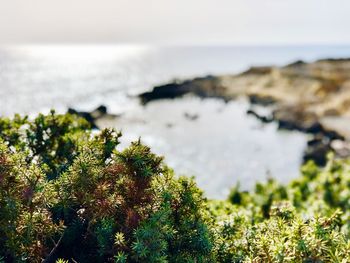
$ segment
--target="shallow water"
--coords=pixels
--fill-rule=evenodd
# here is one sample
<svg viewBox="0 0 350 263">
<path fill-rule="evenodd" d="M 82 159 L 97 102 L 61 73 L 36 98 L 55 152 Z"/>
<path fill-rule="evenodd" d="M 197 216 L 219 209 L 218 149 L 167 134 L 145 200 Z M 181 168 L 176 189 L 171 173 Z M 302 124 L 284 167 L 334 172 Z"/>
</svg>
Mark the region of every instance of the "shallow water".
<svg viewBox="0 0 350 263">
<path fill-rule="evenodd" d="M 248 103 L 242 100 L 225 103 L 221 100 L 213 99 L 201 100 L 197 98 L 188 97 L 182 99 L 158 101 L 148 104 L 145 108 L 141 107 L 125 113 L 117 123 L 116 127 L 123 131 L 122 146 L 126 145 L 133 140 L 137 140 L 142 134 L 142 141 L 151 146 L 154 152 L 165 156 L 166 163 L 173 167 L 178 174 L 193 175 L 201 188 L 205 190 L 206 195 L 211 198 L 225 198 L 233 185 L 240 181 L 241 189 L 251 189 L 256 181 L 263 181 L 270 176 L 277 178 L 282 182 L 287 182 L 298 175 L 303 150 L 306 144 L 306 135 L 296 132 L 277 132 L 277 126 L 273 124 L 264 125 L 252 116 L 247 116 Z M 197 119 L 190 119 L 188 115 L 192 117 Z"/>
<path fill-rule="evenodd" d="M 230 187 L 239 181 L 243 189 L 250 189 L 255 182 L 262 180 L 271 175 L 284 182 L 298 175 L 302 151 L 305 145 L 306 136 L 299 133 L 277 131 L 275 124 L 263 125 L 257 120 L 245 114 L 248 104 L 244 101 L 236 101 L 226 104 L 219 100 L 211 99 L 201 101 L 197 98 L 188 98 L 170 101 L 166 100 L 151 103 L 144 108 L 134 96 L 139 93 L 150 89 L 155 85 L 165 83 L 177 78 L 187 78 L 215 74 L 237 73 L 253 65 L 282 65 L 300 59 L 308 61 L 326 57 L 350 57 L 350 46 L 246 47 L 168 47 L 128 46 L 19 46 L 15 47 L 0 47 L 0 115 L 10 116 L 15 113 L 32 114 L 39 112 L 48 112 L 52 107 L 63 113 L 69 106 L 82 110 L 90 110 L 102 104 L 107 105 L 111 113 L 124 113 L 116 126 L 124 131 L 123 145 L 140 136 L 156 152 L 166 156 L 166 162 L 180 174 L 193 175 L 208 197 L 225 198 Z M 190 120 L 183 115 L 187 112 L 191 115 L 198 115 L 197 120 Z"/>
</svg>

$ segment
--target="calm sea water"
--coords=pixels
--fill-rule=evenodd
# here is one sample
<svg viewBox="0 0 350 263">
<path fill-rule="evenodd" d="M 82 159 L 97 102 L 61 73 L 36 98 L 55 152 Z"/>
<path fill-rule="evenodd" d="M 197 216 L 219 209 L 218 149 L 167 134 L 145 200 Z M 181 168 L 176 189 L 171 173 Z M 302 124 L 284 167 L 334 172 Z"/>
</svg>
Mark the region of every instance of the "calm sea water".
<svg viewBox="0 0 350 263">
<path fill-rule="evenodd" d="M 194 175 L 198 183 L 209 197 L 224 198 L 231 186 L 239 181 L 243 189 L 250 189 L 257 180 L 263 180 L 268 176 L 273 176 L 284 182 L 297 176 L 303 149 L 307 138 L 302 133 L 278 132 L 275 125 L 263 125 L 253 118 L 246 116 L 247 102 L 237 101 L 226 104 L 214 99 L 202 101 L 196 98 L 188 98 L 170 101 L 166 100 L 152 103 L 145 107 L 140 106 L 134 95 L 151 88 L 155 85 L 168 82 L 176 78 L 180 79 L 213 74 L 237 73 L 253 65 L 282 65 L 300 59 L 308 61 L 328 57 L 350 57 L 350 47 L 339 46 L 335 47 L 318 46 L 300 47 L 165 47 L 161 48 L 142 46 L 18 46 L 0 48 L 0 115 L 10 116 L 15 113 L 32 114 L 54 108 L 63 113 L 69 106 L 88 111 L 101 104 L 107 105 L 111 112 L 124 114 L 114 125 L 123 130 L 124 136 L 122 147 L 141 136 L 144 142 L 150 145 L 155 152 L 165 155 L 167 163 L 179 174 Z M 186 113 L 198 115 L 198 119 L 191 121 L 185 117 Z"/>
</svg>

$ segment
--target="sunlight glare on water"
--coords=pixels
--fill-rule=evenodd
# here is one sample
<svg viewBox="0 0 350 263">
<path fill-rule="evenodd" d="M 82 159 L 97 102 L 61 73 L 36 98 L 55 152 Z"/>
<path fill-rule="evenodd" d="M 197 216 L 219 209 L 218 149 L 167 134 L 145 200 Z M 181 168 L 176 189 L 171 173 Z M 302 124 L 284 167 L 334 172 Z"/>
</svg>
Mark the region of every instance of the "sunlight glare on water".
<svg viewBox="0 0 350 263">
<path fill-rule="evenodd" d="M 41 59 L 59 61 L 63 61 L 67 62 L 72 61 L 79 61 L 80 63 L 87 62 L 91 62 L 95 63 L 98 62 L 111 60 L 118 61 L 124 60 L 134 56 L 140 56 L 144 53 L 149 51 L 152 48 L 144 45 L 118 45 L 117 47 L 114 45 L 32 45 L 26 45 L 24 46 L 17 46 L 16 51 L 20 52 L 24 55 L 30 56 L 34 59 Z"/>
<path fill-rule="evenodd" d="M 69 106 L 79 110 L 91 110 L 103 104 L 108 107 L 109 112 L 123 116 L 112 125 L 116 128 L 124 130 L 123 146 L 140 137 L 158 154 L 165 155 L 166 161 L 178 173 L 196 176 L 196 180 L 209 197 L 225 198 L 230 187 L 239 180 L 244 189 L 250 189 L 257 180 L 264 180 L 269 173 L 284 183 L 297 176 L 302 154 L 307 138 L 304 134 L 279 132 L 275 124 L 261 126 L 257 120 L 246 115 L 248 104 L 235 101 L 227 104 L 213 100 L 188 99 L 156 102 L 144 107 L 140 105 L 136 95 L 157 85 L 170 82 L 176 79 L 184 79 L 212 74 L 234 74 L 245 70 L 251 66 L 268 65 L 284 65 L 300 59 L 308 61 L 326 57 L 349 57 L 350 47 L 331 46 L 281 47 L 161 47 L 110 45 L 50 45 L 48 46 L 26 46 L 0 47 L 0 115 L 9 116 L 17 113 L 34 115 L 39 112 L 48 112 L 52 107 L 59 112 L 65 112 Z M 186 112 L 200 116 L 197 120 L 191 121 L 184 117 Z"/>
</svg>

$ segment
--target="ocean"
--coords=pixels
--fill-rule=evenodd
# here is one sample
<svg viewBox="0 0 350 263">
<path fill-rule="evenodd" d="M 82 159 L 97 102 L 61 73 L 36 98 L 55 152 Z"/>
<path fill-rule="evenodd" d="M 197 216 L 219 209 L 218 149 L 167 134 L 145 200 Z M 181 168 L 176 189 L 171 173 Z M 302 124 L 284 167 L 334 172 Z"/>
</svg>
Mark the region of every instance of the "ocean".
<svg viewBox="0 0 350 263">
<path fill-rule="evenodd" d="M 350 57 L 350 46 L 336 46 L 252 47 L 162 47 L 123 45 L 51 45 L 45 46 L 36 45 L 32 46 L 0 46 L 0 116 L 12 116 L 15 112 L 32 116 L 39 112 L 48 112 L 52 107 L 59 112 L 65 112 L 69 106 L 81 110 L 91 110 L 102 104 L 107 106 L 111 113 L 122 114 L 114 126 L 124 132 L 121 149 L 139 137 L 157 153 L 165 156 L 166 163 L 173 167 L 176 173 L 195 177 L 198 184 L 209 198 L 225 198 L 232 186 L 239 182 L 243 189 L 251 190 L 256 181 L 264 180 L 269 177 L 273 177 L 285 183 L 298 176 L 302 155 L 307 139 L 306 135 L 296 132 L 277 131 L 276 124 L 263 125 L 258 120 L 244 114 L 250 105 L 243 99 L 227 103 L 216 99 L 203 99 L 188 97 L 182 99 L 158 101 L 145 106 L 140 105 L 136 95 L 157 85 L 162 84 L 178 79 L 186 79 L 200 76 L 238 73 L 247 69 L 251 66 L 268 65 L 283 65 L 299 60 L 311 61 L 322 58 Z M 198 116 L 195 121 L 187 119 L 188 114 Z"/>
</svg>

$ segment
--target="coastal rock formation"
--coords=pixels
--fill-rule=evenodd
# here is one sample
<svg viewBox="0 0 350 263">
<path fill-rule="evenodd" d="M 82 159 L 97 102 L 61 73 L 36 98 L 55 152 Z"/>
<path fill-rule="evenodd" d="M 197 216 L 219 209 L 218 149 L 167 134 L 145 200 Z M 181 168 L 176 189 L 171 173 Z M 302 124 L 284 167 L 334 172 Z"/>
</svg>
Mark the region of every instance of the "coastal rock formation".
<svg viewBox="0 0 350 263">
<path fill-rule="evenodd" d="M 118 116 L 111 114 L 109 114 L 106 106 L 102 105 L 90 112 L 83 111 L 79 111 L 75 109 L 71 108 L 68 109 L 67 113 L 74 114 L 79 116 L 85 119 L 90 123 L 92 128 L 95 129 L 100 129 L 98 128 L 107 126 L 104 123 L 108 121 L 115 120 Z"/>
<path fill-rule="evenodd" d="M 236 98 L 238 96 L 247 96 L 251 103 L 266 105 L 273 104 L 280 104 L 294 106 L 315 114 L 319 117 L 326 116 L 350 116 L 350 59 L 331 60 L 321 60 L 311 63 L 305 63 L 300 61 L 283 67 L 254 67 L 238 75 L 212 76 L 168 84 L 156 87 L 151 91 L 139 95 L 144 103 L 159 99 L 180 97 L 189 93 L 202 97 L 217 97 L 229 100 Z"/>
<path fill-rule="evenodd" d="M 221 82 L 219 78 L 211 76 L 200 78 L 196 78 L 192 80 L 188 80 L 183 82 L 176 82 L 154 87 L 152 91 L 143 93 L 139 95 L 142 103 L 145 104 L 152 101 L 162 99 L 171 99 L 183 96 L 190 93 L 197 96 L 205 98 L 212 97 L 216 97 L 220 98 L 225 99 L 225 88 L 221 84 Z"/>
<path fill-rule="evenodd" d="M 310 151 L 306 150 L 306 159 L 312 159 L 312 152 L 323 153 L 323 157 L 329 149 L 337 150 L 331 147 L 332 140 L 350 141 L 350 59 L 324 59 L 309 63 L 298 61 L 283 67 L 253 67 L 243 73 L 235 75 L 212 76 L 168 84 L 156 87 L 150 92 L 143 93 L 139 96 L 144 104 L 158 99 L 182 97 L 186 94 L 191 94 L 202 97 L 214 97 L 221 98 L 227 101 L 240 97 L 247 97 L 251 104 L 268 105 L 273 105 L 272 116 L 259 117 L 257 113 L 253 111 L 247 112 L 266 122 L 276 121 L 281 129 L 297 130 L 326 138 L 330 141 L 322 148 L 319 142 L 316 148 L 324 150 Z M 310 150 L 315 144 L 310 144 L 308 148 Z"/>
</svg>

